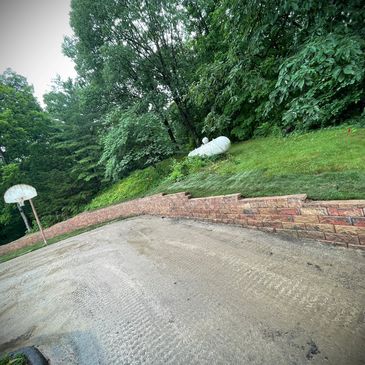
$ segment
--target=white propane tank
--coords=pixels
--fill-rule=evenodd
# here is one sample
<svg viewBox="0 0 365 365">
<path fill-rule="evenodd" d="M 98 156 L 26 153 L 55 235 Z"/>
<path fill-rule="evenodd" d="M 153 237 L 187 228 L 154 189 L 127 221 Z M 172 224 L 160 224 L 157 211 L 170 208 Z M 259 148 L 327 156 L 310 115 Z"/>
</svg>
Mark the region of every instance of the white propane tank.
<svg viewBox="0 0 365 365">
<path fill-rule="evenodd" d="M 213 140 L 204 144 L 198 148 L 195 149 L 188 154 L 189 157 L 198 156 L 204 157 L 208 157 L 224 153 L 228 151 L 231 145 L 230 139 L 224 136 L 220 136 Z M 207 141 L 206 136 L 203 140 L 203 143 Z"/>
</svg>

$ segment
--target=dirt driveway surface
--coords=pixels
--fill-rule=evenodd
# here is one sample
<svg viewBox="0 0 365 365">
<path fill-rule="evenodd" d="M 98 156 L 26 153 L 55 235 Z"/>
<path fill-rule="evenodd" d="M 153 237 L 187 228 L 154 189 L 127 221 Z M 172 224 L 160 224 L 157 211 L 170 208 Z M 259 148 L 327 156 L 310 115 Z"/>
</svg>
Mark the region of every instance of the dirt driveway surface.
<svg viewBox="0 0 365 365">
<path fill-rule="evenodd" d="M 139 217 L 114 223 L 63 241 L 0 265 L 0 351 L 35 344 L 55 364 L 264 364 L 272 365 L 293 364 L 365 364 L 365 324 L 364 311 L 365 289 L 365 260 L 362 252 L 325 246 L 312 242 L 295 242 L 264 233 L 230 226 L 150 217 Z"/>
</svg>

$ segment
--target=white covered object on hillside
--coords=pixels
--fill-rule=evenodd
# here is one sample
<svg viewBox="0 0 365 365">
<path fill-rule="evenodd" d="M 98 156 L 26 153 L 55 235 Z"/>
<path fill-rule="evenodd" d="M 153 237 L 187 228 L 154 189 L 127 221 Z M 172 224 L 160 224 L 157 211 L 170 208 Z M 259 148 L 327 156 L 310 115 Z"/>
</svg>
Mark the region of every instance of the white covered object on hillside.
<svg viewBox="0 0 365 365">
<path fill-rule="evenodd" d="M 188 154 L 189 157 L 198 156 L 204 157 L 208 157 L 224 153 L 228 151 L 231 145 L 231 144 L 230 140 L 226 137 L 225 136 L 221 136 L 214 139 L 212 141 L 208 142 L 209 140 L 205 137 L 203 140 L 203 145 L 195 149 Z"/>
</svg>

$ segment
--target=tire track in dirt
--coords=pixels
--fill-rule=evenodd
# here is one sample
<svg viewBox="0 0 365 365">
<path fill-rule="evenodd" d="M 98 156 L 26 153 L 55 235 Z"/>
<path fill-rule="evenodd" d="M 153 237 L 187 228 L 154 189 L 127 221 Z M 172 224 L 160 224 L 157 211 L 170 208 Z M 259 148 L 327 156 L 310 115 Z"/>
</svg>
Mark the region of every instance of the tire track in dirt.
<svg viewBox="0 0 365 365">
<path fill-rule="evenodd" d="M 224 364 L 342 364 L 360 364 L 365 362 L 364 343 L 364 259 L 350 250 L 343 251 L 309 243 L 298 244 L 258 232 L 234 227 L 189 221 L 144 217 L 139 217 L 112 224 L 64 241 L 0 265 L 0 296 L 2 303 L 0 314 L 0 334 L 2 339 L 24 339 L 30 328 L 35 328 L 24 342 L 38 344 L 52 359 L 52 364 Z M 32 299 L 37 292 L 37 301 Z"/>
</svg>

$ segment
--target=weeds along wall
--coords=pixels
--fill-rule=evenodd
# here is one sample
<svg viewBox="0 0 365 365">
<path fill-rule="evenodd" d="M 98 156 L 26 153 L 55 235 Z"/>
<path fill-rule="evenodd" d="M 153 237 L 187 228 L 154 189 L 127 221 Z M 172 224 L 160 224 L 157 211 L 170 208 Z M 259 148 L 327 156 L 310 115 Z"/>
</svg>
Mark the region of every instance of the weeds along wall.
<svg viewBox="0 0 365 365">
<path fill-rule="evenodd" d="M 306 238 L 315 239 L 326 243 L 355 248 L 365 249 L 365 200 L 329 201 L 308 201 L 305 194 L 243 199 L 240 194 L 199 198 L 192 198 L 187 192 L 168 195 L 160 194 L 125 202 L 105 208 L 89 212 L 85 212 L 65 221 L 58 223 L 44 231 L 48 239 L 83 228 L 117 219 L 141 215 L 154 215 L 177 218 L 189 218 L 213 222 L 239 225 L 246 228 L 252 228 L 297 238 Z M 6 245 L 0 247 L 0 255 L 35 243 L 41 240 L 40 233 L 34 233 L 23 237 Z"/>
</svg>

